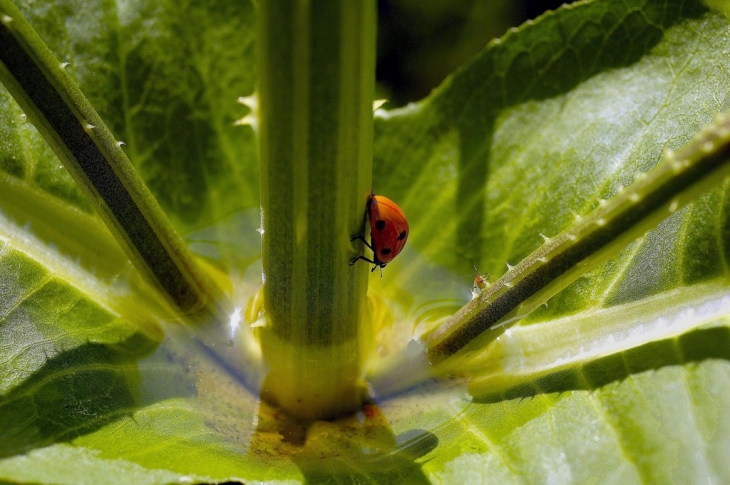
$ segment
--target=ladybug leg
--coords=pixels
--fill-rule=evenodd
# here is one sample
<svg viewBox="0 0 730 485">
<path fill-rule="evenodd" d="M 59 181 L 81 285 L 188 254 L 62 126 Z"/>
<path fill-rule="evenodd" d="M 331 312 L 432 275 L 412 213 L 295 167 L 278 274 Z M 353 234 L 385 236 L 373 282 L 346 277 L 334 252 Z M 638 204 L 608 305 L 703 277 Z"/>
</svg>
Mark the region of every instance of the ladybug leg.
<svg viewBox="0 0 730 485">
<path fill-rule="evenodd" d="M 348 262 L 350 266 L 354 265 L 357 261 L 362 260 L 367 262 L 368 263 L 373 264 L 377 266 L 377 263 L 366 257 L 361 255 L 358 256 L 353 258 Z"/>
<path fill-rule="evenodd" d="M 350 242 L 354 241 L 359 240 L 363 242 L 370 250 L 374 252 L 374 249 L 372 245 L 360 234 L 352 236 L 351 235 Z"/>
<path fill-rule="evenodd" d="M 381 278 L 382 276 L 382 268 L 386 265 L 381 262 L 376 260 L 372 260 L 362 255 L 352 258 L 349 262 L 350 266 L 354 265 L 357 261 L 362 260 L 374 265 L 370 272 L 374 272 L 376 268 L 380 267 L 381 271 Z M 360 234 L 352 236 L 350 240 L 353 241 L 358 240 L 362 241 L 375 255 L 375 250 L 374 246 L 370 243 Z"/>
<path fill-rule="evenodd" d="M 364 256 L 360 255 L 350 260 L 349 263 L 350 266 L 354 265 L 357 261 L 362 260 L 374 265 L 373 266 L 370 272 L 374 272 L 377 268 L 380 268 L 381 276 L 382 278 L 382 269 L 387 265 L 380 262 L 376 262 Z"/>
</svg>

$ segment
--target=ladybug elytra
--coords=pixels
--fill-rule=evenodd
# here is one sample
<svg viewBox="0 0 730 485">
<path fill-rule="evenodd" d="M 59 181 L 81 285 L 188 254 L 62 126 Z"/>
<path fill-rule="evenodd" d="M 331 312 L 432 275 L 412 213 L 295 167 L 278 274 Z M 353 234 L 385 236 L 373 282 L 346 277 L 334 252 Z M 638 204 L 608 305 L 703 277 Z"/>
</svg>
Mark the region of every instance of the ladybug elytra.
<svg viewBox="0 0 730 485">
<path fill-rule="evenodd" d="M 382 269 L 400 253 L 404 247 L 408 238 L 409 228 L 405 215 L 398 205 L 389 198 L 373 194 L 368 199 L 368 216 L 370 221 L 371 235 L 371 243 L 368 243 L 362 235 L 354 236 L 351 240 L 361 239 L 365 245 L 373 251 L 373 260 L 361 255 L 354 258 L 350 261 L 350 266 L 360 259 L 374 265 L 372 271 L 379 267 Z"/>
</svg>

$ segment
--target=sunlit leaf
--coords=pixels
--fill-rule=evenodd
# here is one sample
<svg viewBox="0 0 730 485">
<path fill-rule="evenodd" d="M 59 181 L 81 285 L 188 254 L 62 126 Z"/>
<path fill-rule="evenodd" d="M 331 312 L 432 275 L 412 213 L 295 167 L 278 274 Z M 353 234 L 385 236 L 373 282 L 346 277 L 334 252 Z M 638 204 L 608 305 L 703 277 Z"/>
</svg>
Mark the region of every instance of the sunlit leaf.
<svg viewBox="0 0 730 485">
<path fill-rule="evenodd" d="M 256 393 L 179 326 L 163 321 L 164 341 L 156 323 L 161 314 L 146 297 L 127 261 L 78 190 L 5 92 L 0 95 L 0 209 L 0 371 L 0 480 L 28 482 L 147 483 L 239 481 L 514 483 L 551 481 L 562 483 L 728 481 L 730 410 L 727 183 L 718 179 L 717 188 L 677 213 L 611 261 L 577 281 L 497 342 L 452 381 L 428 383 L 365 407 L 360 414 L 332 422 L 300 423 L 257 401 Z M 493 42 L 423 102 L 398 110 L 376 112 L 374 191 L 399 201 L 412 226 L 407 248 L 382 274 L 370 277 L 373 312 L 380 317 L 378 352 L 396 354 L 417 331 L 452 313 L 469 300 L 474 268 L 498 276 L 543 243 L 540 234 L 552 236 L 655 164 L 664 148 L 679 148 L 717 113 L 727 111 L 730 88 L 728 19 L 696 2 L 654 0 L 593 1 L 560 9 Z M 236 99 L 254 91 L 254 5 L 244 2 L 221 7 L 182 2 L 78 2 L 21 3 L 23 11 L 98 110 L 192 248 L 232 276 L 234 296 L 243 308 L 259 288 L 258 173 L 253 130 L 233 124 L 248 112 Z"/>
</svg>

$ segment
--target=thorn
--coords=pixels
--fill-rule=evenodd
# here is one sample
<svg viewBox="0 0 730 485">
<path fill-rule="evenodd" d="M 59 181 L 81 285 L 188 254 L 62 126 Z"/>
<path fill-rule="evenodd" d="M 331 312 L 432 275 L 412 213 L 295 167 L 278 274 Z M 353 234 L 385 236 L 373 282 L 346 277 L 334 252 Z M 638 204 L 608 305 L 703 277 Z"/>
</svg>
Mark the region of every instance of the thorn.
<svg viewBox="0 0 730 485">
<path fill-rule="evenodd" d="M 704 153 L 711 153 L 714 149 L 715 147 L 713 142 L 711 141 L 707 141 L 703 143 L 702 148 L 701 148 Z"/>
<path fill-rule="evenodd" d="M 571 241 L 574 241 L 578 239 L 576 235 L 568 233 L 567 235 L 566 233 L 567 238 Z"/>
<path fill-rule="evenodd" d="M 96 126 L 92 124 L 88 123 L 87 122 L 84 126 L 85 131 L 89 132 L 90 131 L 96 128 Z"/>
<path fill-rule="evenodd" d="M 239 97 L 237 101 L 252 110 L 242 118 L 235 121 L 233 126 L 241 126 L 246 125 L 251 126 L 254 131 L 258 131 L 258 121 L 257 116 L 259 103 L 258 102 L 258 98 L 256 92 L 255 92 L 248 96 Z"/>
<path fill-rule="evenodd" d="M 126 145 L 126 143 L 122 141 L 117 141 L 117 145 L 120 146 Z"/>
<path fill-rule="evenodd" d="M 605 207 L 607 203 L 607 200 L 602 198 L 598 200 L 598 203 L 600 207 Z"/>
<path fill-rule="evenodd" d="M 5 14 L 4 14 L 0 16 L 0 22 L 1 22 L 6 25 L 10 24 L 13 20 L 13 18 Z"/>
<path fill-rule="evenodd" d="M 255 111 L 258 107 L 258 99 L 255 92 L 248 96 L 239 97 L 237 101 L 241 104 L 245 105 L 253 111 Z"/>
<path fill-rule="evenodd" d="M 598 220 L 597 218 L 596 224 L 599 226 L 603 226 L 607 223 L 606 222 L 604 218 L 599 218 Z"/>
<path fill-rule="evenodd" d="M 674 199 L 675 200 L 672 200 L 668 208 L 668 212 L 673 213 L 679 208 L 679 204 L 678 200 Z"/>
<path fill-rule="evenodd" d="M 256 132 L 258 127 L 258 121 L 256 117 L 253 113 L 249 113 L 249 114 L 240 119 L 239 119 L 234 122 L 234 126 L 245 126 L 247 125 L 252 127 Z"/>
<path fill-rule="evenodd" d="M 390 100 L 386 99 L 378 99 L 380 100 L 375 100 L 373 103 L 373 112 L 377 111 L 380 108 L 386 103 Z"/>
<path fill-rule="evenodd" d="M 508 271 L 510 271 L 515 267 L 511 265 L 507 262 L 505 262 L 506 265 L 508 269 Z"/>
<path fill-rule="evenodd" d="M 538 261 L 542 263 L 547 263 L 549 261 L 548 258 L 544 257 L 540 257 L 539 259 L 538 257 Z"/>
<path fill-rule="evenodd" d="M 639 201 L 641 198 L 639 194 L 637 193 L 632 193 L 629 197 L 630 201 L 635 203 Z"/>
<path fill-rule="evenodd" d="M 543 238 L 545 243 L 549 243 L 551 240 L 552 239 L 548 237 L 541 233 L 539 235 Z"/>
</svg>

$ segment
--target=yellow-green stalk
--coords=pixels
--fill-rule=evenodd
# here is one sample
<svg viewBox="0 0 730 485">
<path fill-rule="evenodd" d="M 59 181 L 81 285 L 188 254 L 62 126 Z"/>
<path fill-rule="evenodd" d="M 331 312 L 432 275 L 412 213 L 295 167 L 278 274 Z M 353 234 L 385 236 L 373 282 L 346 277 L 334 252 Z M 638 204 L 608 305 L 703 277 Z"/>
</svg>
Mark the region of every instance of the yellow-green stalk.
<svg viewBox="0 0 730 485">
<path fill-rule="evenodd" d="M 372 156 L 372 105 L 374 93 L 376 14 L 375 3 L 370 0 L 315 0 L 311 1 L 265 0 L 259 4 L 258 118 L 261 177 L 262 238 L 264 297 L 267 322 L 261 333 L 263 355 L 268 372 L 262 387 L 263 396 L 302 418 L 328 418 L 357 409 L 364 395 L 361 379 L 362 356 L 360 338 L 366 311 L 367 266 L 347 264 L 361 246 L 350 243 L 350 236 L 363 230 L 367 196 L 371 190 Z"/>
</svg>

